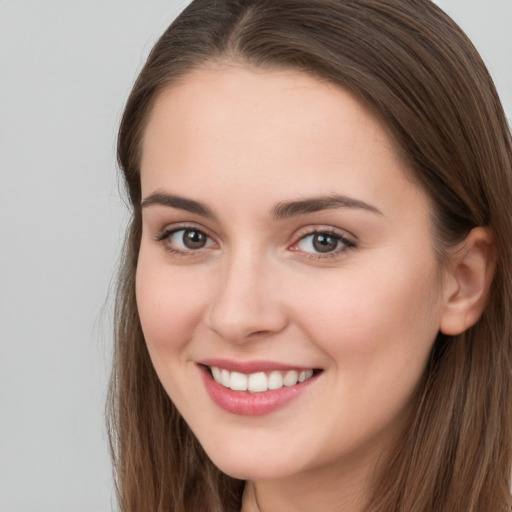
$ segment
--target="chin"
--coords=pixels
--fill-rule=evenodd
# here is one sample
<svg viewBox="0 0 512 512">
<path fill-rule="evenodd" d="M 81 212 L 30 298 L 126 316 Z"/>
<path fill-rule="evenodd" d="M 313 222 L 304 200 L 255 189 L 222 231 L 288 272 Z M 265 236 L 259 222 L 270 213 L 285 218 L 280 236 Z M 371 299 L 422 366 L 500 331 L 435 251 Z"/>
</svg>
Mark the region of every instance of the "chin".
<svg viewBox="0 0 512 512">
<path fill-rule="evenodd" d="M 257 481 L 274 480 L 288 476 L 290 472 L 285 472 L 283 468 L 275 468 L 259 460 L 257 461 L 244 461 L 238 460 L 234 461 L 220 460 L 218 463 L 216 460 L 212 459 L 215 465 L 224 473 L 233 478 L 242 480 Z"/>
<path fill-rule="evenodd" d="M 213 463 L 224 473 L 236 479 L 256 481 L 279 479 L 301 471 L 303 462 L 296 460 L 291 460 L 288 454 L 279 453 L 279 457 L 276 457 L 277 450 L 273 449 L 267 452 L 259 447 L 254 445 L 249 448 L 245 442 L 245 446 L 239 446 L 238 448 L 232 444 L 224 446 L 217 444 L 212 450 L 210 446 L 202 446 Z"/>
</svg>

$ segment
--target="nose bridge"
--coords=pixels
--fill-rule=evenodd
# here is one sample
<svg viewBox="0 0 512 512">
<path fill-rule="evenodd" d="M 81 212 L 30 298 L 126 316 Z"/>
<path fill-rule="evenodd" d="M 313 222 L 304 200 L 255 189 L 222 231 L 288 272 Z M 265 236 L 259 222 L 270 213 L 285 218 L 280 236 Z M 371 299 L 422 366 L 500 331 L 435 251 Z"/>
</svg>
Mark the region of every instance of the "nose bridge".
<svg viewBox="0 0 512 512">
<path fill-rule="evenodd" d="M 272 335 L 282 330 L 286 324 L 286 316 L 280 300 L 276 278 L 277 268 L 265 253 L 249 246 L 245 245 L 232 250 L 225 260 L 217 280 L 217 287 L 214 299 L 210 305 L 207 321 L 211 329 L 224 339 L 237 343 L 243 343 L 257 335 Z"/>
</svg>

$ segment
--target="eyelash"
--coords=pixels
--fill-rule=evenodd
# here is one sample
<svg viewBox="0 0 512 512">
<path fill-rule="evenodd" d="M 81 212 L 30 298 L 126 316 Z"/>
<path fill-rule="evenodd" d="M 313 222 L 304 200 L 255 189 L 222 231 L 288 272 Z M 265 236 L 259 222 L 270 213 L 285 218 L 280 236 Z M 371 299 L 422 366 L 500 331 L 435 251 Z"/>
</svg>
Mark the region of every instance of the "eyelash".
<svg viewBox="0 0 512 512">
<path fill-rule="evenodd" d="M 333 230 L 316 228 L 306 232 L 295 242 L 288 248 L 299 253 L 300 249 L 295 248 L 302 242 L 308 238 L 318 235 L 334 238 L 341 247 L 336 247 L 336 249 L 323 253 L 310 251 L 302 251 L 307 259 L 320 260 L 324 260 L 338 256 L 352 249 L 358 248 L 355 241 Z M 207 245 L 197 249 L 187 249 L 185 250 L 174 247 L 167 243 L 170 237 L 180 232 L 195 232 L 205 237 L 210 241 L 214 240 L 202 230 L 192 226 L 183 225 L 178 227 L 168 228 L 156 235 L 155 240 L 163 245 L 166 251 L 180 257 L 186 257 L 196 255 L 193 253 L 198 253 L 201 249 L 208 248 Z"/>
<path fill-rule="evenodd" d="M 293 244 L 290 249 L 298 251 L 301 249 L 293 249 L 308 238 L 317 235 L 321 235 L 335 239 L 338 243 L 339 246 L 334 250 L 324 253 L 303 251 L 307 258 L 317 260 L 325 260 L 331 258 L 338 257 L 349 250 L 357 248 L 357 245 L 355 241 L 334 230 L 317 228 L 308 231 L 300 237 L 298 241 Z"/>
<path fill-rule="evenodd" d="M 171 236 L 176 234 L 182 231 L 184 232 L 194 232 L 202 235 L 207 238 L 207 243 L 213 239 L 210 236 L 202 230 L 197 228 L 194 226 L 183 225 L 177 227 L 169 228 L 165 229 L 155 237 L 155 240 L 163 245 L 165 250 L 179 257 L 183 257 L 192 256 L 196 253 L 206 247 L 202 247 L 197 249 L 187 249 L 185 250 L 174 247 L 167 243 Z"/>
</svg>

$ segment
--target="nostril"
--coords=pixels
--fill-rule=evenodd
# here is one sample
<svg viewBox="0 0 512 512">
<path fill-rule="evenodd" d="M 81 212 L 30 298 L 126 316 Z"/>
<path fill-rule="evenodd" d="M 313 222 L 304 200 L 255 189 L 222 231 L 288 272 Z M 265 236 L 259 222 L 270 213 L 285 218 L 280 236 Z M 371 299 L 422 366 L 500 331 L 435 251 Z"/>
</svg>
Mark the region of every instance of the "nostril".
<svg viewBox="0 0 512 512">
<path fill-rule="evenodd" d="M 252 336 L 260 336 L 267 335 L 271 332 L 270 331 L 264 330 L 259 330 L 249 334 Z"/>
</svg>

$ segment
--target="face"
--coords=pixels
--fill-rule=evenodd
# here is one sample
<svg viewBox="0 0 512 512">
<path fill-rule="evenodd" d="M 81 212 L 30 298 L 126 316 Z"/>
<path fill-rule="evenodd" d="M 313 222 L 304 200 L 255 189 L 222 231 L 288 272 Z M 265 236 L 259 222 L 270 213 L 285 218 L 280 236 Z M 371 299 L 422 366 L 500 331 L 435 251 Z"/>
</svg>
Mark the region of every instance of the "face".
<svg viewBox="0 0 512 512">
<path fill-rule="evenodd" d="M 428 198 L 410 178 L 384 126 L 345 90 L 298 72 L 254 70 L 234 65 L 212 67 L 194 72 L 158 96 L 144 135 L 141 166 L 143 231 L 136 280 L 139 314 L 150 355 L 161 383 L 213 461 L 226 473 L 247 480 L 272 480 L 302 474 L 319 475 L 368 466 L 399 436 L 437 333 L 443 306 L 438 264 L 434 252 Z"/>
</svg>

